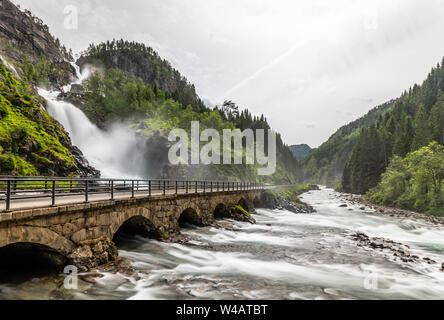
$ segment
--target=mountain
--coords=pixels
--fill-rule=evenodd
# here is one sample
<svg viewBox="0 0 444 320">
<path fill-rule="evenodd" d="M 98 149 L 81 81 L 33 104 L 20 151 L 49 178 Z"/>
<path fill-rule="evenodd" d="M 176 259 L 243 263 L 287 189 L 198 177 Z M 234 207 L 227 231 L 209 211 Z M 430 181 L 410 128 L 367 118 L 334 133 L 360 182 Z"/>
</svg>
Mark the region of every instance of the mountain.
<svg viewBox="0 0 444 320">
<path fill-rule="evenodd" d="M 312 150 L 307 144 L 301 144 L 299 145 L 293 145 L 289 146 L 289 148 L 293 155 L 298 161 L 302 161 L 303 160 L 309 155 Z"/>
<path fill-rule="evenodd" d="M 380 116 L 390 111 L 393 107 L 395 100 L 392 100 L 370 110 L 366 115 L 342 127 L 338 130 L 324 143 L 320 147 L 313 149 L 303 162 L 302 167 L 304 181 L 310 183 L 326 185 L 335 188 L 340 184 L 344 168 L 358 139 L 360 133 L 363 129 L 368 127 L 376 122 Z"/>
<path fill-rule="evenodd" d="M 65 59 L 69 58 L 69 54 L 49 32 L 47 26 L 28 12 L 22 12 L 8 0 L 0 0 L 0 78 L 0 175 L 44 175 L 63 176 L 98 175 L 99 173 L 91 167 L 78 149 L 72 146 L 69 135 L 59 123 L 46 112 L 46 101 L 36 93 L 35 85 L 46 85 L 50 87 L 56 87 L 69 83 L 74 73 L 72 66 Z"/>
<path fill-rule="evenodd" d="M 100 69 L 118 69 L 122 71 L 127 75 L 133 76 L 140 79 L 145 83 L 150 83 L 155 90 L 160 89 L 168 96 L 185 106 L 191 105 L 193 109 L 198 112 L 208 111 L 204 103 L 197 94 L 194 85 L 188 82 L 186 78 L 182 76 L 178 70 L 174 69 L 168 61 L 160 57 L 156 51 L 142 43 L 125 41 L 122 39 L 109 41 L 95 45 L 91 44 L 87 50 L 82 54 L 76 63 L 83 69 L 90 64 Z"/>
<path fill-rule="evenodd" d="M 44 24 L 42 20 L 32 15 L 30 11 L 25 10 L 23 12 L 8 0 L 0 0 L 0 55 L 2 56 L 3 64 L 9 64 L 14 66 L 14 73 L 17 78 L 42 87 L 51 87 L 58 88 L 69 83 L 74 79 L 75 71 L 68 61 L 72 61 L 72 55 L 61 43 L 59 39 L 53 37 L 49 31 L 48 26 Z"/>
</svg>

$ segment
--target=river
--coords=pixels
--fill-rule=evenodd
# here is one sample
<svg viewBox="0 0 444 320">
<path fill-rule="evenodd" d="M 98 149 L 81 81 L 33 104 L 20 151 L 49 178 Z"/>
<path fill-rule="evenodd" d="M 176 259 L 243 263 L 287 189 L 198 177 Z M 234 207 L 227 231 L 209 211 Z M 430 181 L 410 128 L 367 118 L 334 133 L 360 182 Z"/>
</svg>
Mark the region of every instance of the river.
<svg viewBox="0 0 444 320">
<path fill-rule="evenodd" d="M 60 299 L 427 299 L 444 297 L 444 272 L 439 270 L 444 258 L 444 228 L 427 222 L 373 213 L 369 210 L 364 211 L 350 204 L 346 207 L 338 207 L 343 203 L 338 193 L 329 188 L 302 194 L 301 199 L 315 208 L 317 212 L 312 214 L 295 214 L 287 211 L 258 209 L 255 217 L 257 224 L 228 221 L 232 227 L 223 229 L 212 227 L 191 227 L 181 230 L 192 240 L 186 244 L 165 243 L 136 236 L 124 239 L 119 246 L 119 255 L 129 260 L 137 272 L 137 276 L 127 276 L 105 272 L 92 284 L 80 280 L 78 290 L 65 290 L 59 277 L 38 278 L 18 284 L 4 284 L 0 286 L 0 298 L 37 299 L 55 298 Z M 394 256 L 390 250 L 375 250 L 358 244 L 351 236 L 357 232 L 364 233 L 371 237 L 383 237 L 409 246 L 411 254 L 436 260 L 436 264 L 428 264 L 424 259 L 417 262 L 403 262 Z"/>
</svg>

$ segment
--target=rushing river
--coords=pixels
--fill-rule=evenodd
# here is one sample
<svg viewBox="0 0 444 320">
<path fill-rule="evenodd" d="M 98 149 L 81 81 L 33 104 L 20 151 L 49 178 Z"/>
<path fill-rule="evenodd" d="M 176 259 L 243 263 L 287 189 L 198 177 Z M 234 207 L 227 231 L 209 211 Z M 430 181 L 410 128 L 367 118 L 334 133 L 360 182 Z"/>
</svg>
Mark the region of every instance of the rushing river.
<svg viewBox="0 0 444 320">
<path fill-rule="evenodd" d="M 371 213 L 371 210 L 363 211 L 349 204 L 348 208 L 338 207 L 342 203 L 339 194 L 328 188 L 303 194 L 302 199 L 314 207 L 317 212 L 313 214 L 295 214 L 287 211 L 258 209 L 255 217 L 257 225 L 232 221 L 232 228 L 221 229 L 212 227 L 197 228 L 191 227 L 181 231 L 193 240 L 186 245 L 164 243 L 139 237 L 126 238 L 119 248 L 120 256 L 130 260 L 137 271 L 137 276 L 125 276 L 118 274 L 106 273 L 94 284 L 80 282 L 78 290 L 65 291 L 61 283 L 52 278 L 40 278 L 17 285 L 0 285 L 0 298 L 26 298 L 125 299 L 427 299 L 444 297 L 444 272 L 439 270 L 444 259 L 444 228 L 427 222 Z M 409 246 L 409 250 L 416 255 L 433 259 L 438 263 L 429 264 L 424 261 L 412 263 L 399 261 L 389 250 L 375 250 L 360 246 L 350 235 L 360 232 L 372 237 L 383 237 Z"/>
</svg>

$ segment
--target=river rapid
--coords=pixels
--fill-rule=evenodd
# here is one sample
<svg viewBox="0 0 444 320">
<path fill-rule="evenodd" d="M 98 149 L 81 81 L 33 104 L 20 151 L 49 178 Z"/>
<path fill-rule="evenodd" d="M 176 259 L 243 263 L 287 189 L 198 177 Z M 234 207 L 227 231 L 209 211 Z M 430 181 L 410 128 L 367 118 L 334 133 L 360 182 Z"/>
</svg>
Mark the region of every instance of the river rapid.
<svg viewBox="0 0 444 320">
<path fill-rule="evenodd" d="M 193 240 L 185 244 L 165 243 L 137 236 L 124 239 L 119 246 L 119 255 L 129 260 L 137 275 L 126 276 L 118 273 L 100 272 L 102 277 L 97 277 L 94 284 L 79 280 L 79 288 L 75 290 L 64 290 L 62 277 L 52 277 L 38 278 L 18 284 L 0 284 L 0 298 L 7 299 L 215 299 L 442 299 L 444 295 L 444 273 L 440 270 L 444 257 L 444 227 L 420 220 L 415 220 L 376 213 L 369 209 L 363 210 L 349 203 L 347 207 L 340 207 L 344 200 L 338 192 L 324 188 L 303 194 L 300 199 L 312 206 L 318 212 L 310 214 L 295 214 L 287 211 L 258 209 L 254 217 L 258 224 L 229 221 L 226 228 L 205 227 L 201 228 L 191 226 L 181 231 Z M 376 250 L 359 244 L 352 236 L 357 233 L 363 233 L 370 237 L 382 237 L 408 246 L 410 253 L 416 256 L 429 258 L 437 262 L 430 264 L 421 258 L 414 262 L 404 262 L 387 249 Z"/>
</svg>

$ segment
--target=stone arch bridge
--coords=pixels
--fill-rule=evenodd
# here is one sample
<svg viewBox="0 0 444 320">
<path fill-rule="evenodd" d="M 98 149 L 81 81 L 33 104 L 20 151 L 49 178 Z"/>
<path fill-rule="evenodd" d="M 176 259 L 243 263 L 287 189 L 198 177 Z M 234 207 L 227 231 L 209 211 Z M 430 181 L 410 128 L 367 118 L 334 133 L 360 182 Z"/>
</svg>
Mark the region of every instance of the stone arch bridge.
<svg viewBox="0 0 444 320">
<path fill-rule="evenodd" d="M 34 252 L 38 249 L 61 266 L 73 264 L 85 271 L 89 269 L 116 259 L 117 255 L 117 250 L 113 240 L 118 232 L 122 230 L 166 240 L 171 236 L 179 233 L 181 224 L 186 223 L 202 226 L 211 224 L 216 218 L 225 216 L 235 206 L 240 204 L 247 210 L 251 210 L 260 200 L 263 190 L 239 190 L 192 193 L 182 194 L 170 194 L 152 195 L 148 197 L 137 197 L 80 203 L 76 203 L 0 213 L 0 256 L 7 258 L 9 253 L 14 252 L 17 248 Z"/>
</svg>

